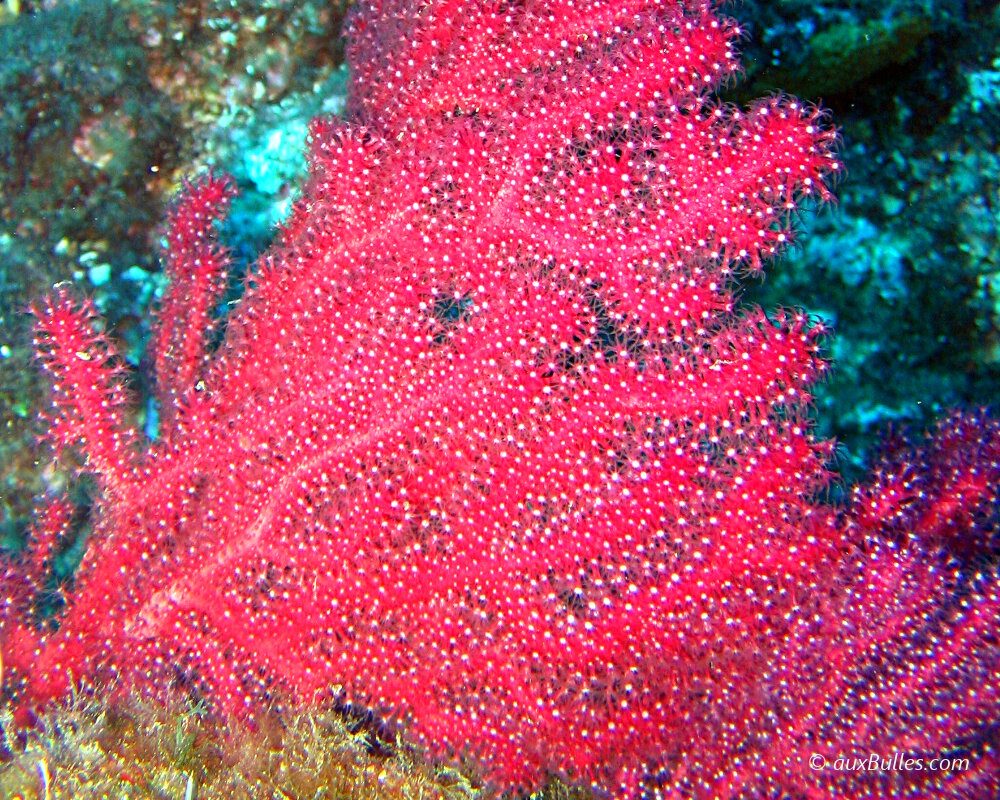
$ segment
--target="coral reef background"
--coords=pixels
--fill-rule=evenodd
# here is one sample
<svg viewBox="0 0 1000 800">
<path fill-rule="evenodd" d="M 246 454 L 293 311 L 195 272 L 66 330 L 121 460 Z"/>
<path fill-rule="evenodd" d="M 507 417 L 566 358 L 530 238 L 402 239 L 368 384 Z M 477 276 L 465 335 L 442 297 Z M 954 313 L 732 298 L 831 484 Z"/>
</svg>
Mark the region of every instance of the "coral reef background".
<svg viewBox="0 0 1000 800">
<path fill-rule="evenodd" d="M 993 403 L 1000 388 L 1000 230 L 1000 162 L 996 145 L 1000 108 L 1000 16 L 995 2 L 751 2 L 729 5 L 731 12 L 749 23 L 744 58 L 748 81 L 736 90 L 751 95 L 775 87 L 824 103 L 841 129 L 847 177 L 838 188 L 838 208 L 822 212 L 807 225 L 802 248 L 776 263 L 764 283 L 749 289 L 755 302 L 800 304 L 828 320 L 837 332 L 830 351 L 836 366 L 819 399 L 818 428 L 843 442 L 842 471 L 852 477 L 862 472 L 880 432 L 891 426 L 923 426 L 947 407 Z"/>
<path fill-rule="evenodd" d="M 4 99 L 0 114 L 0 489 L 0 539 L 11 545 L 28 525 L 31 497 L 58 483 L 60 476 L 37 471 L 33 445 L 44 389 L 32 364 L 27 303 L 61 281 L 70 281 L 88 289 L 137 364 L 149 330 L 141 320 L 162 288 L 157 252 L 167 204 L 182 179 L 214 165 L 235 175 L 244 193 L 234 213 L 232 246 L 248 262 L 266 241 L 304 167 L 303 150 L 307 120 L 318 114 L 336 111 L 342 101 L 344 79 L 339 31 L 345 3 L 223 2 L 159 3 L 76 0 L 69 2 L 8 4 L 0 18 L 0 90 Z"/>
</svg>

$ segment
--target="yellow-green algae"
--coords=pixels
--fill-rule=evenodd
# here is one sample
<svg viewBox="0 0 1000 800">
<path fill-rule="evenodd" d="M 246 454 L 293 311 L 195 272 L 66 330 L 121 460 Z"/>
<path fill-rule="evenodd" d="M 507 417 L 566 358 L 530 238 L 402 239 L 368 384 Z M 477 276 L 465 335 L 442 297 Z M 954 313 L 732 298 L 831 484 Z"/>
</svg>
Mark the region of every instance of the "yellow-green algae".
<svg viewBox="0 0 1000 800">
<path fill-rule="evenodd" d="M 216 720 L 189 704 L 178 702 L 165 706 L 135 699 L 113 704 L 79 695 L 64 704 L 48 709 L 32 729 L 18 729 L 9 710 L 0 712 L 0 735 L 4 751 L 0 766 L 0 797 L 12 800 L 80 800 L 150 798 L 166 800 L 237 800 L 263 798 L 363 800 L 370 798 L 423 798 L 427 800 L 471 800 L 485 793 L 473 780 L 473 772 L 429 765 L 400 742 L 376 741 L 369 730 L 352 723 L 334 710 L 263 716 L 254 725 Z"/>
<path fill-rule="evenodd" d="M 109 702 L 89 694 L 79 694 L 46 710 L 31 728 L 17 726 L 11 708 L 0 706 L 0 800 L 338 800 L 488 800 L 498 789 L 484 784 L 473 764 L 464 763 L 458 768 L 428 762 L 398 737 L 390 741 L 377 737 L 371 728 L 334 710 L 271 713 L 258 717 L 254 724 L 216 719 L 199 707 L 182 700 L 162 704 L 133 697 Z M 551 776 L 544 789 L 530 796 L 530 800 L 593 800 L 592 792 Z"/>
</svg>

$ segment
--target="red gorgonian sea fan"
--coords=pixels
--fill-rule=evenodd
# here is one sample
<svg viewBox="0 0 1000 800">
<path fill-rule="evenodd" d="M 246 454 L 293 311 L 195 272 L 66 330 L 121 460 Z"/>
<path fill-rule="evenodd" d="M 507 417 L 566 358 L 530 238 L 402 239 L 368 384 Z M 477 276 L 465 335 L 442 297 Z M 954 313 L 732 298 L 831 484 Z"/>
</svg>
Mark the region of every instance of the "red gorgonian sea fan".
<svg viewBox="0 0 1000 800">
<path fill-rule="evenodd" d="M 352 91 L 347 119 L 315 121 L 303 197 L 228 316 L 217 348 L 210 333 L 228 262 L 212 233 L 232 194 L 226 181 L 209 177 L 192 186 L 171 216 L 167 267 L 171 280 L 152 345 L 163 431 L 148 444 L 124 424 L 120 360 L 94 328 L 93 312 L 59 291 L 36 307 L 40 356 L 55 385 L 54 444 L 81 449 L 101 488 L 85 556 L 57 621 L 38 612 L 54 540 L 69 524 L 66 506 L 54 506 L 36 527 L 37 545 L 6 570 L 2 643 L 10 690 L 24 704 L 62 695 L 74 681 L 161 694 L 182 687 L 221 711 L 247 714 L 267 703 L 347 702 L 372 709 L 437 754 L 475 756 L 502 787 L 534 787 L 553 771 L 632 797 L 644 786 L 678 797 L 803 796 L 987 792 L 997 784 L 990 748 L 997 684 L 995 563 L 957 554 L 927 524 L 881 536 L 873 509 L 894 499 L 876 482 L 846 511 L 821 504 L 831 446 L 812 437 L 804 410 L 825 367 L 817 352 L 821 328 L 801 313 L 734 310 L 734 271 L 757 268 L 789 240 L 790 217 L 803 197 L 826 198 L 834 135 L 815 110 L 783 97 L 764 100 L 745 112 L 714 102 L 710 93 L 736 73 L 734 24 L 717 18 L 708 2 L 358 3 L 349 27 Z M 976 770 L 905 776 L 816 770 L 809 761 L 876 747 L 977 754 Z M 995 527 L 996 425 L 968 419 L 954 439 L 979 448 L 958 479 L 964 525 Z M 924 521 L 941 515 L 948 498 L 920 495 Z"/>
</svg>

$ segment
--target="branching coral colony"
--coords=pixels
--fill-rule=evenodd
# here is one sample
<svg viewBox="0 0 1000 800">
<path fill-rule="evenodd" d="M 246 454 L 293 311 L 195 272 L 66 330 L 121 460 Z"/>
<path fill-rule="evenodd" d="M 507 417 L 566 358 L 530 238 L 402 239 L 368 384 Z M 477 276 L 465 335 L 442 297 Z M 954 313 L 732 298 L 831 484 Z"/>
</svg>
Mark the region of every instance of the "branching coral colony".
<svg viewBox="0 0 1000 800">
<path fill-rule="evenodd" d="M 345 702 L 369 708 L 437 756 L 474 756 L 499 787 L 535 788 L 553 771 L 616 796 L 772 797 L 997 796 L 997 496 L 1000 429 L 985 417 L 952 417 L 926 445 L 897 451 L 845 509 L 822 504 L 832 444 L 814 439 L 805 413 L 812 384 L 823 374 L 819 326 L 802 313 L 734 309 L 734 271 L 758 268 L 790 239 L 790 218 L 803 197 L 827 198 L 835 135 L 815 109 L 774 97 L 742 111 L 713 102 L 711 92 L 736 74 L 735 27 L 704 2 L 406 2 L 358 3 L 348 28 L 352 91 L 347 118 L 313 123 L 309 179 L 291 217 L 227 318 L 219 347 L 207 346 L 228 259 L 212 232 L 232 193 L 225 180 L 209 177 L 190 187 L 171 216 L 167 267 L 171 280 L 152 346 L 163 432 L 151 443 L 124 424 L 120 358 L 94 327 L 93 311 L 60 291 L 37 305 L 39 354 L 54 383 L 53 444 L 82 451 L 101 488 L 85 556 L 59 619 L 39 619 L 52 553 L 70 511 L 60 502 L 40 514 L 32 548 L 7 568 L 2 636 L 7 690 L 23 708 L 66 693 L 73 681 L 159 694 L 189 690 L 220 711 L 248 715 L 279 697 L 287 704 Z M 966 757 L 966 769 L 835 770 L 836 758 L 899 752 L 913 758 Z"/>
</svg>

